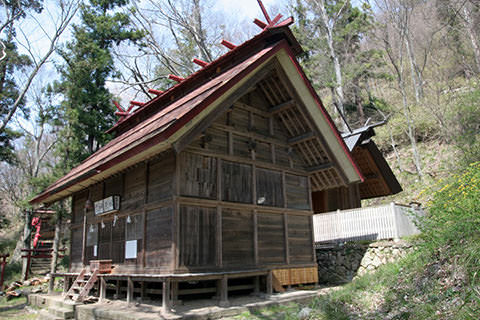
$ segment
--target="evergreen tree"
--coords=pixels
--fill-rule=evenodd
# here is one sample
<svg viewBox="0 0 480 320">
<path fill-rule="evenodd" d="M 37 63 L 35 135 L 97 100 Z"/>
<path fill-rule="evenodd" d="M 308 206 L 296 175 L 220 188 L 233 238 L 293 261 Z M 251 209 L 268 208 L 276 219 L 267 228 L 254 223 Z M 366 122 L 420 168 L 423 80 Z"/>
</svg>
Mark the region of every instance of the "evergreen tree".
<svg viewBox="0 0 480 320">
<path fill-rule="evenodd" d="M 65 62 L 60 71 L 62 78 L 61 82 L 55 84 L 55 89 L 65 95 L 58 121 L 63 123 L 62 139 L 56 150 L 64 156 L 63 170 L 67 171 L 104 145 L 111 138 L 104 132 L 115 123 L 114 108 L 112 104 L 112 95 L 106 86 L 106 79 L 118 76 L 111 51 L 114 45 L 118 45 L 125 40 L 135 42 L 143 37 L 143 33 L 132 27 L 128 14 L 117 10 L 128 4 L 128 0 L 90 0 L 88 4 L 81 5 L 81 24 L 73 26 L 73 34 L 74 40 L 67 44 L 60 52 Z"/>
<path fill-rule="evenodd" d="M 15 23 L 21 19 L 25 18 L 27 11 L 31 10 L 40 13 L 42 10 L 42 1 L 32 0 L 27 0 L 23 1 L 4 1 L 0 5 L 4 10 L 2 25 L 0 31 L 2 33 L 0 40 L 2 48 L 0 63 L 0 123 L 6 118 L 19 94 L 19 89 L 14 74 L 22 71 L 32 63 L 28 56 L 19 53 L 14 39 L 16 32 L 15 27 Z M 0 130 L 0 161 L 5 161 L 11 163 L 15 161 L 14 148 L 11 142 L 20 136 L 19 132 L 7 127 L 3 130 Z M 25 101 L 21 100 L 18 108 L 28 117 L 28 111 L 25 107 Z"/>
</svg>

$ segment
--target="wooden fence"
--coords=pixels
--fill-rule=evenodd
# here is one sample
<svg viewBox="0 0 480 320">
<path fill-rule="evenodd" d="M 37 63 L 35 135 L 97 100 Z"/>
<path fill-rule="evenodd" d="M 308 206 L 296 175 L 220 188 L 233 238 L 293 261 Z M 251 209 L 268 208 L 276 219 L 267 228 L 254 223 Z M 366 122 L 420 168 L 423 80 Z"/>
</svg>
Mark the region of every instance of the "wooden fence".
<svg viewBox="0 0 480 320">
<path fill-rule="evenodd" d="M 415 206 L 409 206 L 392 203 L 386 205 L 346 210 L 341 210 L 319 214 L 315 214 L 313 218 L 314 228 L 314 238 L 316 244 L 324 243 L 366 240 L 397 239 L 402 237 L 420 233 L 414 222 L 418 216 L 424 215 L 423 210 Z"/>
</svg>

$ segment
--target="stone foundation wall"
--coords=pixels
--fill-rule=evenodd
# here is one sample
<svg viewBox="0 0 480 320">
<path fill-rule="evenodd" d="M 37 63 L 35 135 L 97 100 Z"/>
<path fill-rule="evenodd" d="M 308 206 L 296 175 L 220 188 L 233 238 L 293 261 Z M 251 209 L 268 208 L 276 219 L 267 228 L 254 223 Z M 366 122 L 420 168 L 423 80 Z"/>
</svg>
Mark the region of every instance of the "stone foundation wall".
<svg viewBox="0 0 480 320">
<path fill-rule="evenodd" d="M 319 277 L 319 284 L 332 284 L 345 283 L 351 281 L 355 276 L 359 276 L 371 271 L 375 270 L 380 266 L 387 263 L 395 261 L 406 255 L 409 251 L 413 249 L 411 244 L 401 240 L 379 241 L 371 243 L 361 242 L 349 242 L 345 244 L 336 244 L 316 249 Z"/>
</svg>

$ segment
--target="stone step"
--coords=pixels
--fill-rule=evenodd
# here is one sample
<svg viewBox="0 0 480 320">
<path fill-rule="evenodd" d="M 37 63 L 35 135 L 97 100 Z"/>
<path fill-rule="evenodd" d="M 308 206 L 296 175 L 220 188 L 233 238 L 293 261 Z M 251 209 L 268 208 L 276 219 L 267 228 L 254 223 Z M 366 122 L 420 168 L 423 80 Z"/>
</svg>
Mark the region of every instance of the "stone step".
<svg viewBox="0 0 480 320">
<path fill-rule="evenodd" d="M 49 313 L 55 315 L 53 316 L 58 317 L 62 319 L 72 319 L 74 316 L 74 312 L 75 311 L 64 308 L 55 307 L 52 307 L 48 308 Z"/>
<path fill-rule="evenodd" d="M 55 316 L 55 315 L 50 313 L 48 309 L 44 309 L 40 310 L 38 315 L 39 315 L 38 319 L 47 320 L 64 320 L 64 318 Z"/>
</svg>

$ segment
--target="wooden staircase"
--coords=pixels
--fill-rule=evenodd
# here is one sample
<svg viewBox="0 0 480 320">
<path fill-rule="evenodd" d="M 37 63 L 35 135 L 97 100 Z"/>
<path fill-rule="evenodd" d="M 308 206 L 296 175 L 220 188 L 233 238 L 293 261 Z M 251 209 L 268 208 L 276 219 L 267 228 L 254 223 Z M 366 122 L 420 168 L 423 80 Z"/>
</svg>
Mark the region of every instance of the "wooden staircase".
<svg viewBox="0 0 480 320">
<path fill-rule="evenodd" d="M 75 302 L 80 302 L 84 300 L 88 295 L 91 290 L 98 279 L 99 270 L 95 269 L 92 273 L 87 274 L 87 268 L 83 268 L 78 276 L 68 291 L 64 296 L 64 299 L 70 299 Z"/>
<path fill-rule="evenodd" d="M 31 274 L 36 275 L 44 275 L 50 272 L 51 262 L 51 258 L 32 258 L 31 261 L 30 270 Z M 52 249 L 53 245 L 53 240 L 42 240 L 39 244 L 36 249 Z M 39 252 L 36 254 L 47 254 L 44 252 Z"/>
</svg>

